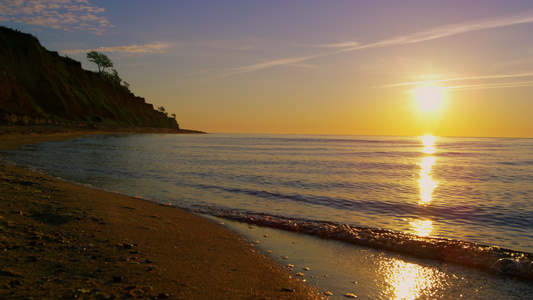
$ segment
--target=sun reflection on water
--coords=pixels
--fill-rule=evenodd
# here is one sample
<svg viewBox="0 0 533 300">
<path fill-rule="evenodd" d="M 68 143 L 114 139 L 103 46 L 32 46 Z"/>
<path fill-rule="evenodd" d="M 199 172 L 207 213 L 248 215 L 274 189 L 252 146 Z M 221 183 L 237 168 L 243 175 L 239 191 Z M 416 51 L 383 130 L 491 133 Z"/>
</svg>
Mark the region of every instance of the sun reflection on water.
<svg viewBox="0 0 533 300">
<path fill-rule="evenodd" d="M 414 220 L 416 221 L 411 221 L 409 224 L 412 226 L 411 229 L 413 233 L 419 236 L 429 236 L 431 232 L 433 229 L 433 222 L 430 220 Z"/>
<path fill-rule="evenodd" d="M 423 143 L 425 147 L 422 152 L 428 154 L 432 154 L 436 153 L 436 149 L 434 145 L 436 139 L 434 136 L 430 135 L 426 135 L 421 137 L 422 143 Z"/>
<path fill-rule="evenodd" d="M 432 178 L 432 171 L 436 163 L 437 159 L 434 155 L 436 152 L 435 144 L 436 138 L 431 135 L 421 136 L 421 140 L 424 146 L 422 151 L 425 155 L 419 164 L 420 168 L 418 181 L 420 193 L 419 205 L 426 206 L 430 205 L 433 199 L 433 193 L 439 183 Z M 421 236 L 429 236 L 433 229 L 433 221 L 426 219 L 417 219 L 419 220 L 410 221 L 410 230 L 415 234 Z"/>
<path fill-rule="evenodd" d="M 437 186 L 437 182 L 433 179 L 431 175 L 432 171 L 432 168 L 435 164 L 436 158 L 432 156 L 427 156 L 422 159 L 420 166 L 419 179 L 418 181 L 420 189 L 420 200 L 419 204 L 425 205 L 429 204 L 432 200 L 432 195 L 434 190 Z"/>
<path fill-rule="evenodd" d="M 385 278 L 384 278 L 389 287 L 387 295 L 391 299 L 408 299 L 431 298 L 436 296 L 437 291 L 443 287 L 444 274 L 433 268 L 423 267 L 417 264 L 411 263 L 398 259 L 394 259 L 390 260 L 382 260 L 380 263 L 380 269 Z"/>
</svg>

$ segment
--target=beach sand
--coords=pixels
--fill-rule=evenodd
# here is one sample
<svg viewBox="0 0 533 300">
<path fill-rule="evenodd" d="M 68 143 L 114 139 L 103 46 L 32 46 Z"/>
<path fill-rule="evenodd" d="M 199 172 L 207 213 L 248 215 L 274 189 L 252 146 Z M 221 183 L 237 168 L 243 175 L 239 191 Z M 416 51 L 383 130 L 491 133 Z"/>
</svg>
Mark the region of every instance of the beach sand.
<svg viewBox="0 0 533 300">
<path fill-rule="evenodd" d="M 84 187 L 48 177 L 19 167 L 0 163 L 0 295 L 1 299 L 55 299 L 59 298 L 104 299 L 124 298 L 161 299 L 313 299 L 321 297 L 318 292 L 294 278 L 289 271 L 263 255 L 236 233 L 227 229 L 222 225 L 191 213 L 145 200 Z M 21 128 L 15 130 L 0 128 L 0 149 L 15 149 L 23 144 L 67 139 L 100 132 L 77 130 L 40 130 Z"/>
</svg>

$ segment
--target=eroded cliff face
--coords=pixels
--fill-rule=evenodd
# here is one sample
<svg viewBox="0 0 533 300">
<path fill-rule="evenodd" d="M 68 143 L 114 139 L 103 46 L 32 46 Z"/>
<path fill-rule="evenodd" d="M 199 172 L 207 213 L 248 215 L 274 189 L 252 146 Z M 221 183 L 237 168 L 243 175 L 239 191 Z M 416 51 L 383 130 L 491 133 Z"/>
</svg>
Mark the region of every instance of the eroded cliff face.
<svg viewBox="0 0 533 300">
<path fill-rule="evenodd" d="M 59 56 L 57 52 L 51 52 L 42 47 L 35 37 L 0 26 L 0 124 L 8 125 L 19 124 L 72 124 L 92 126 L 147 127 L 179 129 L 178 123 L 172 118 L 161 112 L 155 110 L 152 104 L 146 103 L 145 99 L 134 95 L 127 88 L 100 74 L 82 69 L 81 63 L 69 58 Z"/>
</svg>

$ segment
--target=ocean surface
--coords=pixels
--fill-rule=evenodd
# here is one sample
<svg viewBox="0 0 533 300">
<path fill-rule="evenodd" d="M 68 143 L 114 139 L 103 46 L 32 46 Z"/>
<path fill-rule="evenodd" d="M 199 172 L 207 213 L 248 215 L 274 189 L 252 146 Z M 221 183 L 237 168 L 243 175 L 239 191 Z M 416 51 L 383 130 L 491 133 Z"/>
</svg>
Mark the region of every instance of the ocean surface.
<svg viewBox="0 0 533 300">
<path fill-rule="evenodd" d="M 354 244 L 348 252 L 360 246 L 407 254 L 418 253 L 415 248 L 433 248 L 415 256 L 449 261 L 439 246 L 445 243 L 446 253 L 453 249 L 481 249 L 481 253 L 512 250 L 516 259 L 533 254 L 533 139 L 357 136 L 237 134 L 177 135 L 163 134 L 98 135 L 61 142 L 43 143 L 24 146 L 22 150 L 0 152 L 0 159 L 31 167 L 51 175 L 103 189 L 140 197 L 206 214 L 268 227 Z M 450 257 L 451 262 L 477 267 L 476 262 L 453 261 Z M 420 244 L 406 245 L 410 240 Z"/>
</svg>

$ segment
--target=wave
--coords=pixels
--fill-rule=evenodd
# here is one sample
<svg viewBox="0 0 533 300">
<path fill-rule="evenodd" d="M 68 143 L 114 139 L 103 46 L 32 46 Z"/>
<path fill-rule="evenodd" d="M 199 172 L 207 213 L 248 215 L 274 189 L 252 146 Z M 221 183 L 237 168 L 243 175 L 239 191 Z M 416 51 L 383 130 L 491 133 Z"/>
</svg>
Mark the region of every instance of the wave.
<svg viewBox="0 0 533 300">
<path fill-rule="evenodd" d="M 522 228 L 533 228 L 533 214 L 527 211 L 513 211 L 501 206 L 481 205 L 473 205 L 453 203 L 449 205 L 431 206 L 421 206 L 417 203 L 396 202 L 383 200 L 379 201 L 366 199 L 356 199 L 339 196 L 335 197 L 314 194 L 288 193 L 277 190 L 271 191 L 248 188 L 239 188 L 202 184 L 192 186 L 196 188 L 229 193 L 233 195 L 242 195 L 278 201 L 308 204 L 318 206 L 326 209 L 331 208 L 341 210 L 364 212 L 395 217 L 401 216 L 408 217 L 415 215 L 445 222 L 452 222 L 456 224 L 484 224 L 484 226 Z M 350 183 L 350 185 L 361 184 L 360 194 L 365 189 L 378 189 L 384 187 L 378 183 Z"/>
<path fill-rule="evenodd" d="M 260 213 L 243 212 L 227 209 L 219 209 L 205 206 L 202 210 L 193 210 L 193 212 L 211 215 L 216 217 L 299 233 L 348 243 L 354 245 L 389 251 L 410 255 L 420 258 L 437 260 L 447 263 L 453 263 L 482 270 L 494 274 L 513 277 L 518 279 L 533 280 L 533 254 L 487 245 L 458 240 L 434 237 L 423 237 L 412 234 L 385 229 L 364 227 L 332 222 L 295 219 Z"/>
</svg>

